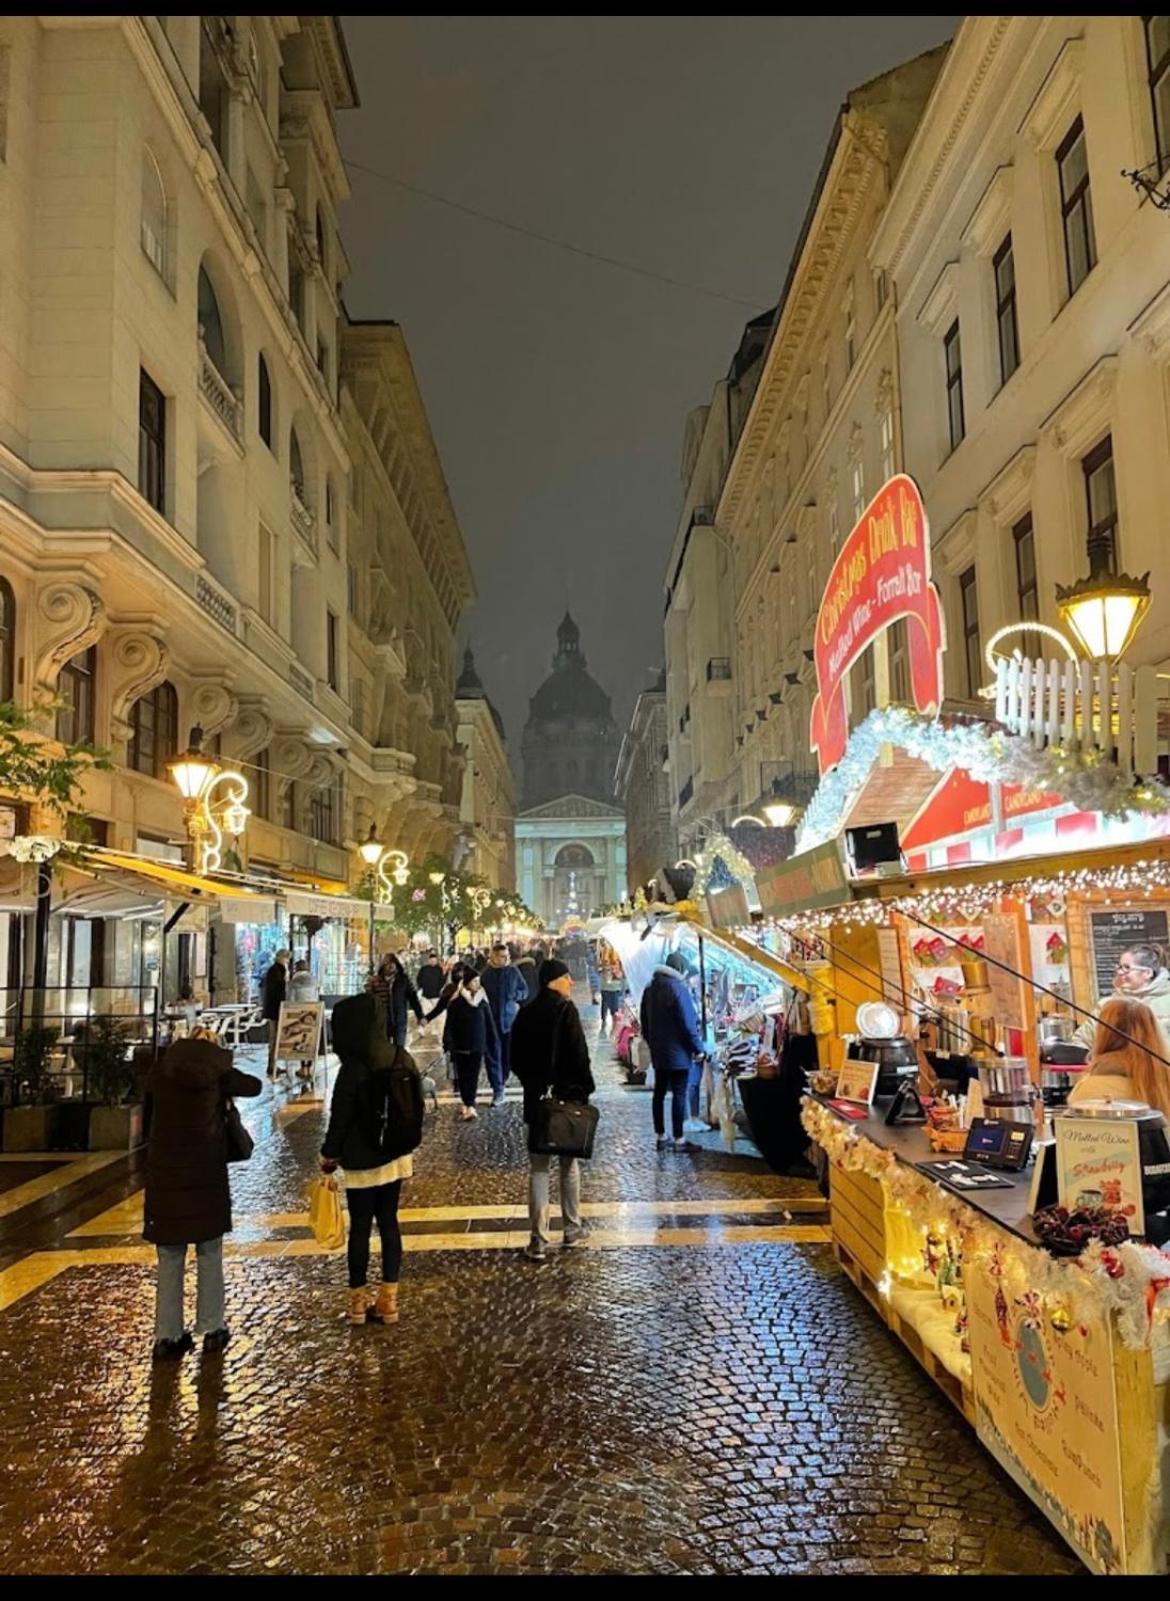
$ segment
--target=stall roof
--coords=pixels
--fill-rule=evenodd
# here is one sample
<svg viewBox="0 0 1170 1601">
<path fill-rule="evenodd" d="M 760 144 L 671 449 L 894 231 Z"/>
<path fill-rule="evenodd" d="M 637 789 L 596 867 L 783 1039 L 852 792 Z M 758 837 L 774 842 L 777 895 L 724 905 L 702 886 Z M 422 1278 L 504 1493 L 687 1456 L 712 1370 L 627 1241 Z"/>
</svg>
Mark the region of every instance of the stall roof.
<svg viewBox="0 0 1170 1601">
<path fill-rule="evenodd" d="M 156 893 L 161 889 L 172 896 L 197 901 L 206 900 L 255 901 L 258 906 L 270 899 L 241 884 L 218 881 L 195 874 L 175 864 L 99 846 L 82 847 L 85 858 L 95 867 L 103 867 L 146 880 Z"/>
<path fill-rule="evenodd" d="M 958 882 L 974 885 L 1002 883 L 1006 886 L 1024 885 L 1033 879 L 1105 867 L 1124 867 L 1150 861 L 1170 861 L 1170 839 L 1155 839 L 1124 846 L 1100 847 L 978 864 L 964 864 L 917 874 L 851 880 L 854 900 L 899 899 L 946 889 Z"/>
</svg>

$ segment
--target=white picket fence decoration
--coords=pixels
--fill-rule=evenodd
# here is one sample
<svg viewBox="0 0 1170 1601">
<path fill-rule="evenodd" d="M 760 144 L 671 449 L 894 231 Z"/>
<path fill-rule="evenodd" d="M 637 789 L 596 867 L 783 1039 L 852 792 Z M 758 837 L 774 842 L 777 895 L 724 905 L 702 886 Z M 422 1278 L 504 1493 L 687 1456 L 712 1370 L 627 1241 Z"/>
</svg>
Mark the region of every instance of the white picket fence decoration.
<svg viewBox="0 0 1170 1601">
<path fill-rule="evenodd" d="M 1050 744 L 1077 744 L 1083 749 L 1095 747 L 1109 755 L 1123 772 L 1143 776 L 1157 772 L 1159 686 L 1153 667 L 1130 668 L 1127 664 L 1102 661 L 1035 660 L 999 657 L 996 662 L 995 715 L 998 722 L 1040 748 Z"/>
</svg>

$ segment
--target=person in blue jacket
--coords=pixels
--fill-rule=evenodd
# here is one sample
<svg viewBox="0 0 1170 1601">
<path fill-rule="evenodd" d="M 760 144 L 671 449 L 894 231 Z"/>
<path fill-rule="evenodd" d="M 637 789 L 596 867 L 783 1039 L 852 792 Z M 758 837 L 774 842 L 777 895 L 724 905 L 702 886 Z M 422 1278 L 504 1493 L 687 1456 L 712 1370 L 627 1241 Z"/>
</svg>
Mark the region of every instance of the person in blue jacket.
<svg viewBox="0 0 1170 1601">
<path fill-rule="evenodd" d="M 665 1132 L 665 1101 L 668 1091 L 672 1099 L 672 1125 L 674 1150 L 695 1151 L 702 1148 L 685 1139 L 684 1132 L 690 1075 L 693 1062 L 705 1053 L 693 1001 L 683 975 L 686 971 L 685 959 L 677 952 L 666 956 L 665 964 L 657 966 L 643 994 L 640 1013 L 641 1031 L 649 1047 L 654 1071 L 653 1122 L 659 1151 L 671 1146 Z"/>
<path fill-rule="evenodd" d="M 493 945 L 487 965 L 481 975 L 483 989 L 487 996 L 496 1029 L 495 1037 L 488 1042 L 487 1069 L 493 1093 L 493 1106 L 504 1104 L 504 1086 L 511 1069 L 510 1058 L 511 1031 L 519 1009 L 528 1000 L 528 986 L 524 975 L 511 963 L 507 945 L 501 942 Z"/>
</svg>

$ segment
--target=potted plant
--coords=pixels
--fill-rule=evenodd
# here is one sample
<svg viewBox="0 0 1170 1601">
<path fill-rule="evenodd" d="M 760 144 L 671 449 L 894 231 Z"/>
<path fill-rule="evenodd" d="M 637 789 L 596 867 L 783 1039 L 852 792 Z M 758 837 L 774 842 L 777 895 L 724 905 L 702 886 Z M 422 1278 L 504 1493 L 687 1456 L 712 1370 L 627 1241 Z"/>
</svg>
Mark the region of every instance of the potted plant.
<svg viewBox="0 0 1170 1601">
<path fill-rule="evenodd" d="M 0 1127 L 0 1149 L 6 1152 L 45 1151 L 49 1149 L 55 1108 L 46 1099 L 49 1077 L 49 1065 L 59 1032 L 55 1027 L 32 1025 L 22 1030 L 15 1040 L 13 1055 L 13 1105 L 4 1107 Z"/>
<path fill-rule="evenodd" d="M 131 1056 L 127 1023 L 112 1017 L 98 1016 L 87 1025 L 84 1051 L 88 1101 L 90 1105 L 88 1144 L 90 1150 L 130 1150 L 142 1143 L 143 1108 L 141 1102 L 132 1098 L 137 1076 Z"/>
</svg>

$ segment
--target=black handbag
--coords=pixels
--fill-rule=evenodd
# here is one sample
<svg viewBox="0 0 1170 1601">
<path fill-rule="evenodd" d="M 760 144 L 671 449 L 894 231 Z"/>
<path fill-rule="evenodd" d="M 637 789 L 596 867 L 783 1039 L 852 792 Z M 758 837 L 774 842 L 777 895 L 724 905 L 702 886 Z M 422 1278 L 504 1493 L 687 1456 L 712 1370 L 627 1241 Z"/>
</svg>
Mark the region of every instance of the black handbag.
<svg viewBox="0 0 1170 1601">
<path fill-rule="evenodd" d="M 529 1130 L 529 1150 L 531 1154 L 554 1155 L 569 1158 L 588 1159 L 592 1157 L 595 1132 L 599 1119 L 599 1109 L 584 1102 L 562 1100 L 549 1094 L 538 1103 L 534 1120 Z"/>
<path fill-rule="evenodd" d="M 224 1125 L 226 1152 L 226 1159 L 228 1163 L 247 1161 L 253 1153 L 254 1141 L 243 1123 L 240 1113 L 233 1100 L 229 1098 L 224 1104 Z"/>
</svg>

